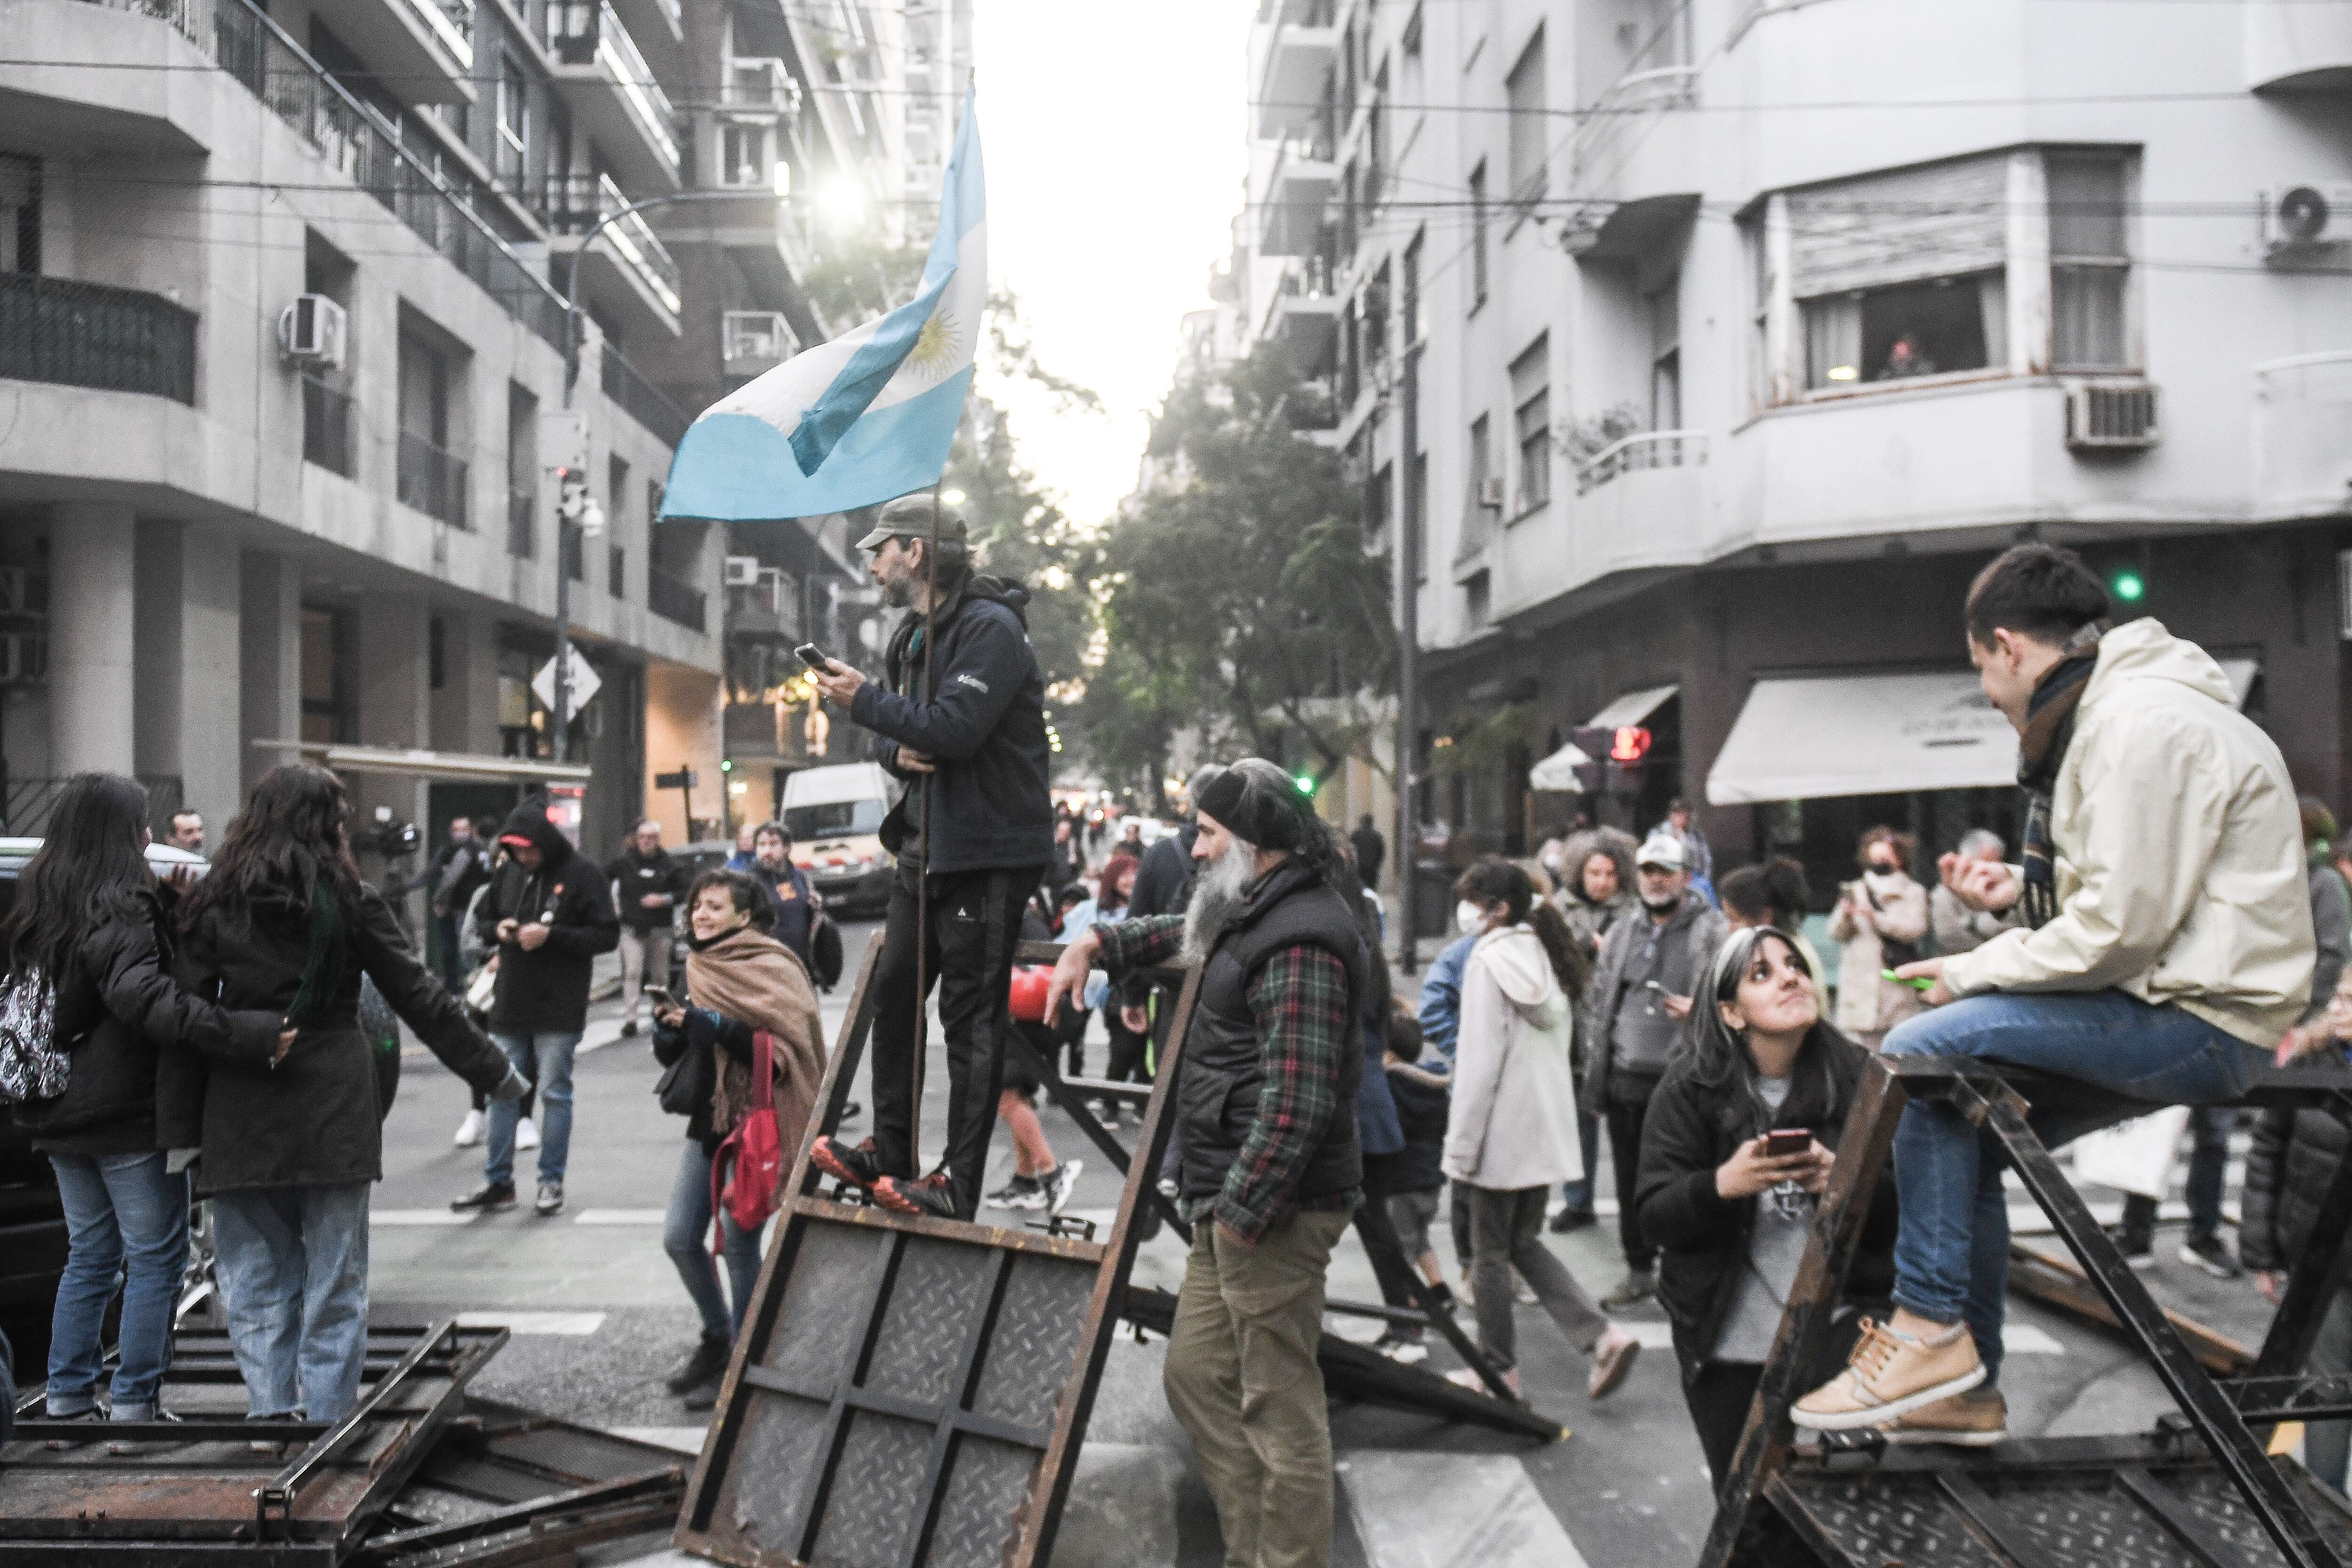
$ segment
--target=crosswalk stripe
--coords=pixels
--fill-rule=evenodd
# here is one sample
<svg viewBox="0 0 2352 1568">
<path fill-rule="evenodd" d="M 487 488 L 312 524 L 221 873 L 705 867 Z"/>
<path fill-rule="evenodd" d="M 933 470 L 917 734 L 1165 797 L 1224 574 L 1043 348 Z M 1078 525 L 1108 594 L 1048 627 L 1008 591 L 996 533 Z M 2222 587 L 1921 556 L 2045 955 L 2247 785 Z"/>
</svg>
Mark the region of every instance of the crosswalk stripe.
<svg viewBox="0 0 2352 1568">
<path fill-rule="evenodd" d="M 478 1217 L 478 1211 L 457 1212 L 444 1207 L 425 1209 L 372 1209 L 369 1216 L 373 1226 L 466 1226 Z"/>
<path fill-rule="evenodd" d="M 667 1213 L 661 1209 L 634 1209 L 590 1208 L 579 1211 L 574 1217 L 573 1224 L 587 1226 L 659 1226 L 665 1223 Z"/>
<path fill-rule="evenodd" d="M 1517 1456 L 1359 1451 L 1347 1454 L 1337 1466 L 1370 1568 L 1587 1568 L 1586 1561 L 1536 1489 Z"/>
<path fill-rule="evenodd" d="M 2002 1337 L 2004 1351 L 2010 1355 L 2029 1354 L 2062 1355 L 2066 1353 L 2064 1345 L 2053 1336 L 2039 1327 L 2028 1324 L 2006 1323 L 2003 1328 Z"/>
<path fill-rule="evenodd" d="M 473 1311 L 458 1314 L 458 1326 L 472 1328 L 503 1328 L 515 1334 L 583 1337 L 596 1333 L 608 1315 L 601 1311 Z"/>
</svg>

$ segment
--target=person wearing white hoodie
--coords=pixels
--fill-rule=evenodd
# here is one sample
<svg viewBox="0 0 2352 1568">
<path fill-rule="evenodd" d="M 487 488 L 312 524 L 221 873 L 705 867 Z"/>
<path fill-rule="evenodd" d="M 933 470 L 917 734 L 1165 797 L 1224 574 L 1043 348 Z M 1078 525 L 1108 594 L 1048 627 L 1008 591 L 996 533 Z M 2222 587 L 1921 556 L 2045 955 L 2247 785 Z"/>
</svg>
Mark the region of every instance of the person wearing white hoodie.
<svg viewBox="0 0 2352 1568">
<path fill-rule="evenodd" d="M 1511 1269 L 1515 1268 L 1572 1343 L 1592 1360 L 1587 1393 L 1597 1400 L 1621 1385 L 1640 1347 L 1633 1336 L 1601 1312 L 1538 1237 L 1550 1186 L 1582 1176 L 1570 1048 L 1574 1026 L 1573 988 L 1580 989 L 1587 971 L 1559 910 L 1535 900 L 1531 880 L 1520 867 L 1491 857 L 1472 867 L 1460 884 L 1464 897 L 1482 910 L 1484 927 L 1465 964 L 1443 1169 L 1468 1195 L 1473 1231 L 1472 1284 L 1481 1346 L 1516 1392 L 1518 1387 Z M 1473 1387 L 1475 1373 L 1452 1374 Z"/>
<path fill-rule="evenodd" d="M 2110 628 L 2106 590 L 2073 552 L 2040 544 L 2010 549 L 1976 577 L 1965 605 L 1966 637 L 1987 698 L 2018 730 L 2027 813 L 2021 868 L 1946 858 L 1943 881 L 1970 909 L 2020 909 L 2023 921 L 1969 952 L 1899 965 L 1898 975 L 1927 980 L 1927 1012 L 1895 1026 L 1882 1046 L 1885 1055 L 1977 1058 L 2037 1069 L 2056 1080 L 2035 1090 L 2030 1123 L 2047 1146 L 2161 1106 L 2234 1101 L 2309 999 L 2315 945 L 2294 788 L 2277 746 L 2237 709 L 2229 681 L 2211 657 L 2148 617 Z M 1953 1107 L 1916 1101 L 1904 1110 L 1893 1149 L 1900 1210 L 1892 1319 L 1865 1334 L 1846 1371 L 1795 1403 L 1794 1425 L 1821 1431 L 1875 1427 L 1998 1383 L 2009 1235 L 1998 1146 Z M 2002 1429 L 1995 1389 L 1973 1395 L 1997 1406 L 1969 1425 L 1980 1434 Z"/>
</svg>

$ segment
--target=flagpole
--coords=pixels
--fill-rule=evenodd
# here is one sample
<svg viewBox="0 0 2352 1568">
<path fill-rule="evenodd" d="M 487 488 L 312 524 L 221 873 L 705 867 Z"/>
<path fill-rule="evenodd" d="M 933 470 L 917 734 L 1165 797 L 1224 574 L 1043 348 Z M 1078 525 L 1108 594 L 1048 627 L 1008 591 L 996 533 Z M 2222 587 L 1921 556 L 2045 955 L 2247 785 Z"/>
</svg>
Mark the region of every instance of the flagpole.
<svg viewBox="0 0 2352 1568">
<path fill-rule="evenodd" d="M 927 973 L 929 853 L 938 760 L 935 755 L 921 780 L 924 805 L 919 833 L 919 866 L 918 882 L 917 1015 L 913 1058 L 913 1090 L 909 1136 L 909 1150 L 919 1165 L 919 1131 L 928 1044 L 929 977 Z M 932 486 L 931 528 L 926 552 L 927 584 L 923 630 L 923 700 L 928 707 L 934 700 L 933 668 L 936 646 L 936 622 L 942 475 Z M 955 1200 L 950 1175 L 950 1197 Z"/>
</svg>

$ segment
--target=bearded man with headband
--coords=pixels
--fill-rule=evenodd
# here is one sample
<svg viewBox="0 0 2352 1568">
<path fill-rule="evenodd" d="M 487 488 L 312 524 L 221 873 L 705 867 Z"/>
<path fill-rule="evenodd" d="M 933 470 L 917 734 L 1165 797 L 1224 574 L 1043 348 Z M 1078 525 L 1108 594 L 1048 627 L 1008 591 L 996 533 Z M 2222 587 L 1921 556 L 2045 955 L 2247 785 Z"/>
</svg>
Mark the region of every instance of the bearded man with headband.
<svg viewBox="0 0 2352 1568">
<path fill-rule="evenodd" d="M 1266 1568 L 1323 1568 L 1330 1557 L 1333 1484 L 1325 1387 L 1317 1359 L 1328 1256 L 1361 1197 L 1361 1163 L 1354 1106 L 1364 1058 L 1357 1027 L 1373 968 L 1352 913 L 1357 889 L 1334 837 L 1280 767 L 1248 757 L 1205 785 L 1195 801 L 1197 878 L 1185 910 L 1095 928 L 1066 948 L 1048 988 L 1049 1019 L 1099 962 L 1117 981 L 1133 970 L 1176 962 L 1204 967 L 1177 1087 L 1181 1142 L 1179 1208 L 1195 1229 L 1162 1377 L 1172 1411 L 1192 1436 L 1223 1531 L 1226 1563 Z"/>
</svg>

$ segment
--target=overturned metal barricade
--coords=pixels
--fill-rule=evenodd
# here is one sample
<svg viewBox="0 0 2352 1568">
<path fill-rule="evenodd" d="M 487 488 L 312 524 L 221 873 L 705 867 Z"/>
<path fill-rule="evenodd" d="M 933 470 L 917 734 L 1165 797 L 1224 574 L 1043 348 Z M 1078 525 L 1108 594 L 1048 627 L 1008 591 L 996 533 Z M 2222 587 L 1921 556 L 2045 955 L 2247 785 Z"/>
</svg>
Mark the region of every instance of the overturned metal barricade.
<svg viewBox="0 0 2352 1568">
<path fill-rule="evenodd" d="M 2026 1100 L 2038 1093 L 2065 1093 L 2067 1082 L 1982 1061 L 1874 1057 L 1867 1068 L 1811 1240 L 1729 1475 L 1719 1479 L 1718 1508 L 1701 1568 L 1802 1565 L 2009 1568 L 2109 1563 L 2156 1568 L 2332 1568 L 2352 1562 L 2352 1508 L 2294 1464 L 2266 1453 L 2267 1429 L 2282 1421 L 2352 1415 L 2352 1378 L 2305 1376 L 2302 1368 L 2346 1266 L 2345 1239 L 2352 1231 L 2352 1153 L 2336 1169 L 2315 1228 L 2250 1375 L 2216 1380 L 2128 1267 L 2026 1121 Z M 1979 1450 L 1925 1447 L 1889 1451 L 1862 1433 L 1813 1452 L 1799 1452 L 1787 1412 L 1820 1369 L 1835 1310 L 1903 1107 L 1912 1100 L 1950 1105 L 1990 1134 L 2079 1264 L 2084 1280 L 2157 1373 L 2180 1410 L 2142 1436 L 2014 1441 Z M 2265 1071 L 2244 1103 L 2313 1105 L 2352 1121 L 2352 1074 L 2336 1066 Z"/>
</svg>

